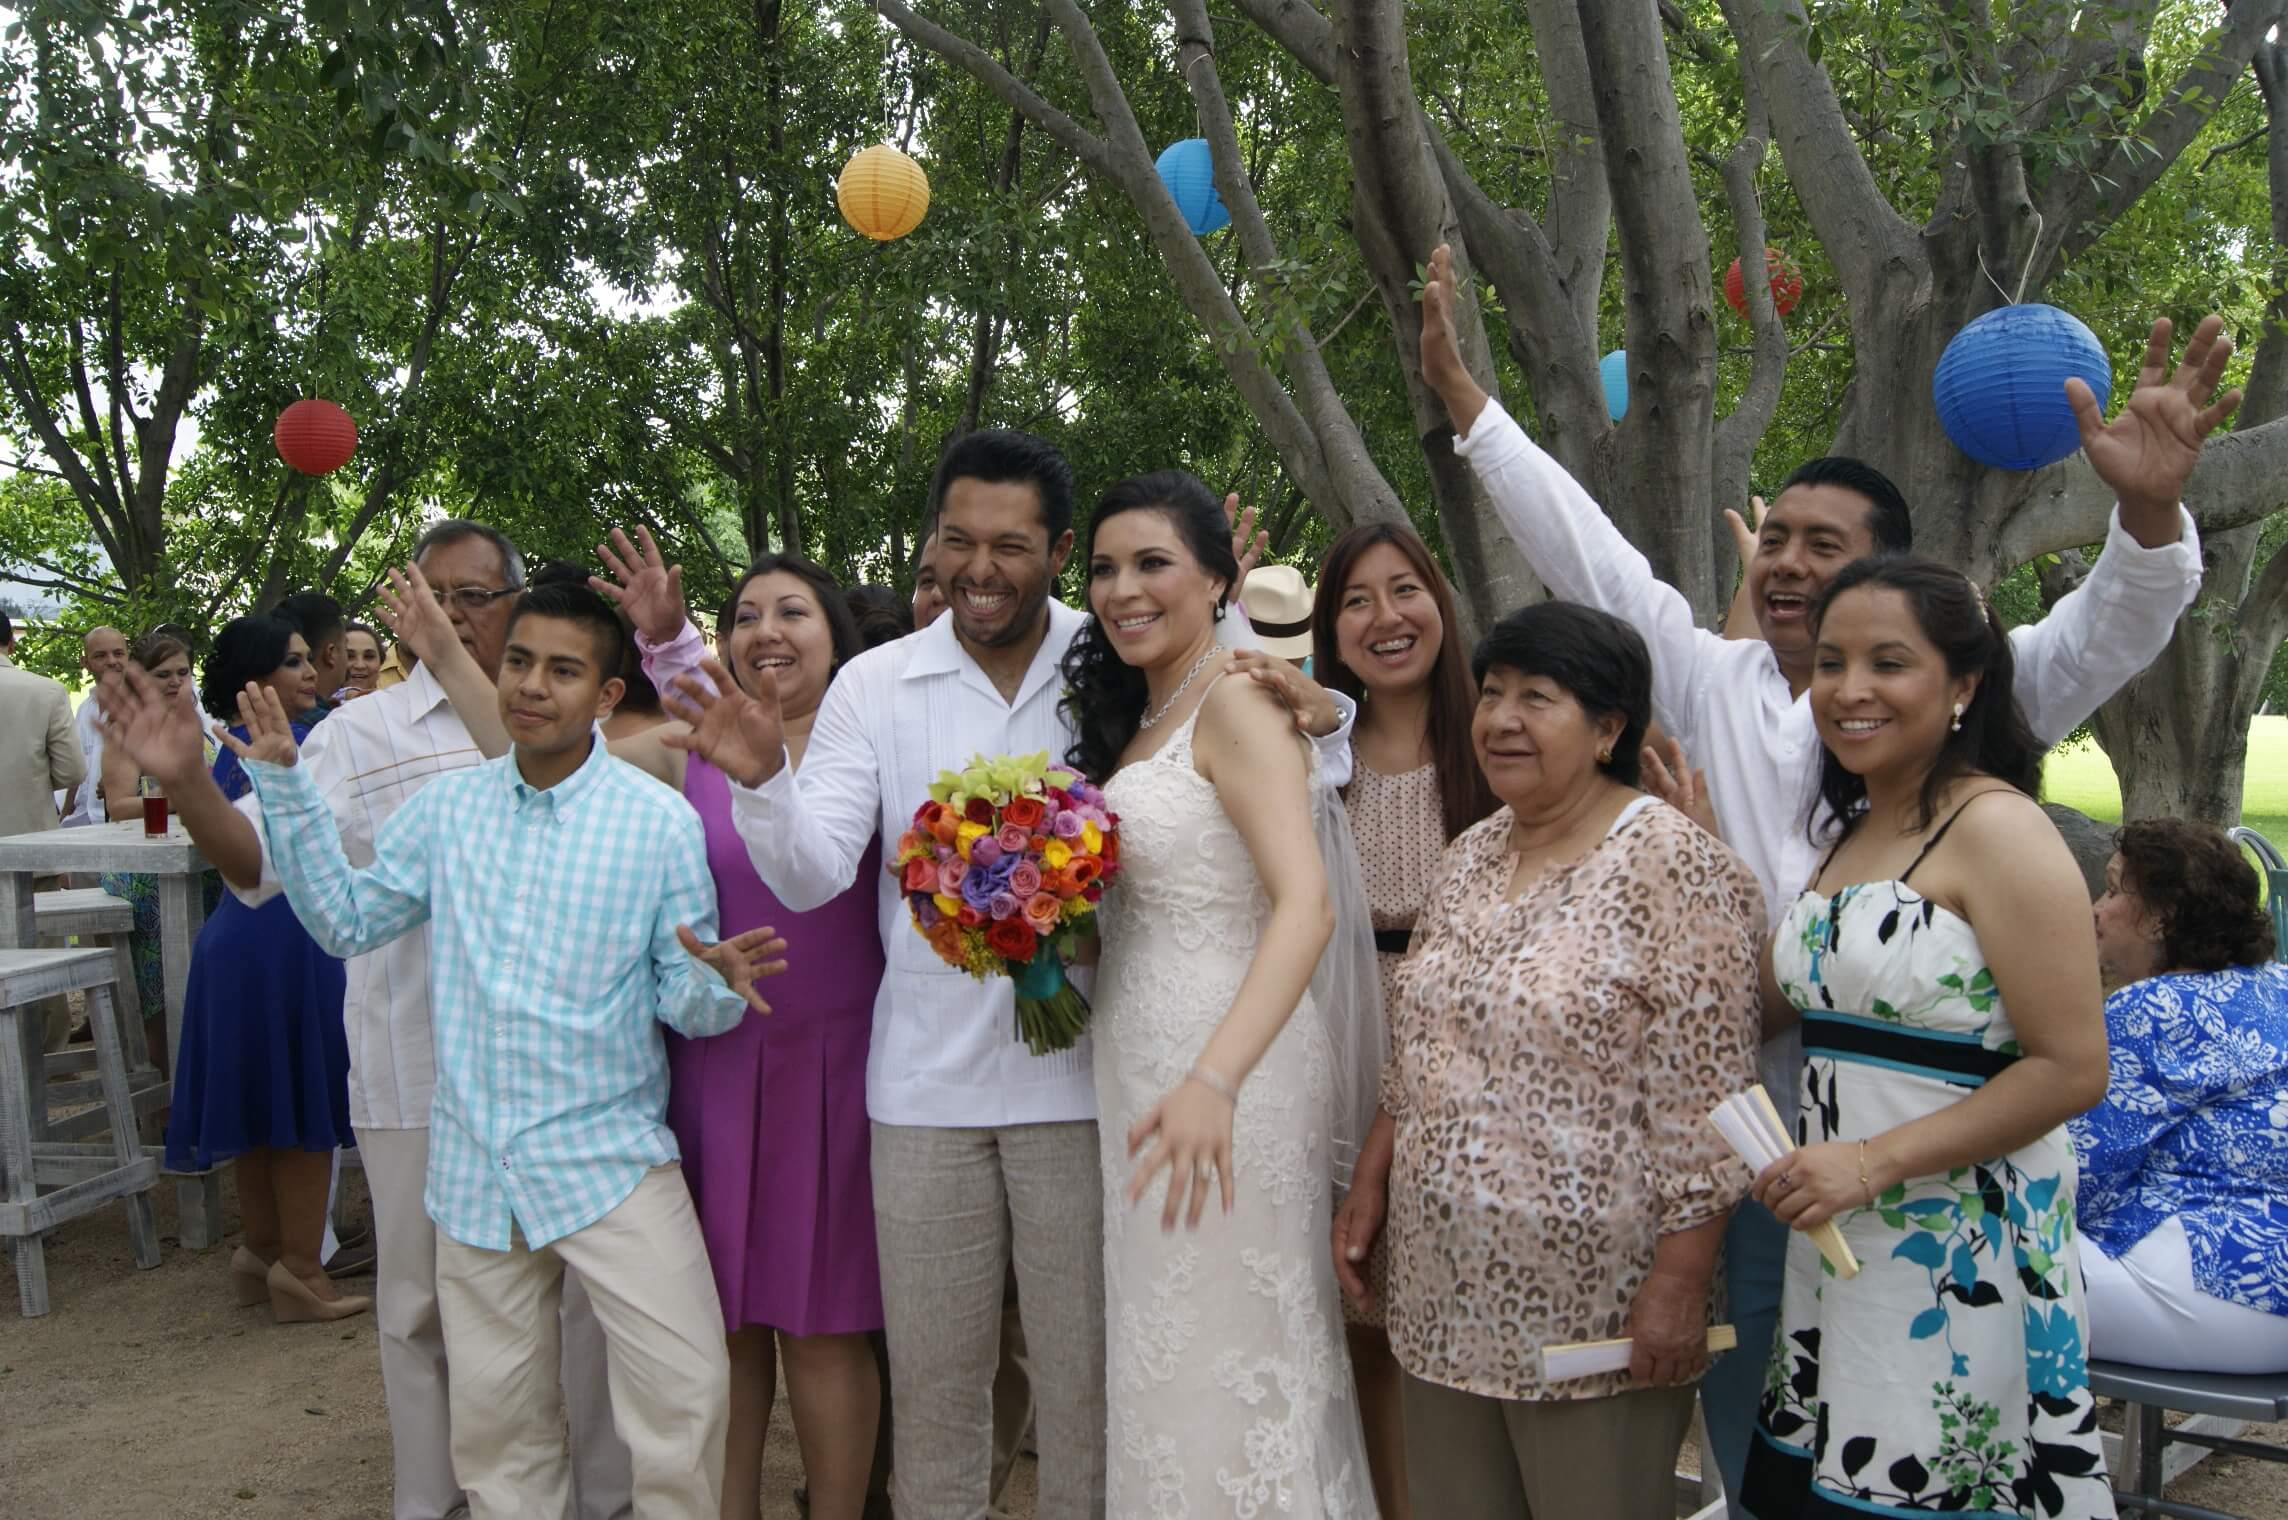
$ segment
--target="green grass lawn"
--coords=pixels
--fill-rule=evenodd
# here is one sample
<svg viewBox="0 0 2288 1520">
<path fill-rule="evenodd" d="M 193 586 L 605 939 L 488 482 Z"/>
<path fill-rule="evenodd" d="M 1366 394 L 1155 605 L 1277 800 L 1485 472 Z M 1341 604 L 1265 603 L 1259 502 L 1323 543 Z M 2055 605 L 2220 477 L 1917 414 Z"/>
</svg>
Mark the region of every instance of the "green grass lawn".
<svg viewBox="0 0 2288 1520">
<path fill-rule="evenodd" d="M 2246 767 L 2242 822 L 2259 831 L 2288 852 L 2288 717 L 2258 717 L 2252 724 Z M 2044 770 L 2045 796 L 2102 821 L 2117 822 L 2122 814 L 2117 778 L 2103 750 L 2093 742 L 2051 752 Z"/>
</svg>

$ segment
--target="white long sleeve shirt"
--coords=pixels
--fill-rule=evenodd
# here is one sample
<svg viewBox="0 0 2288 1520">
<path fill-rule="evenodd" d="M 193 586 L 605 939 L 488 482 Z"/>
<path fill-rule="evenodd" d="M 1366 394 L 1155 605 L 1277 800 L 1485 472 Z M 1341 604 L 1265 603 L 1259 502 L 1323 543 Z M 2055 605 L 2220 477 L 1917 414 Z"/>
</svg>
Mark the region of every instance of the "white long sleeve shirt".
<svg viewBox="0 0 2288 1520">
<path fill-rule="evenodd" d="M 1063 693 L 1060 663 L 1087 615 L 1051 600 L 1048 631 L 1013 700 L 1007 700 L 957 640 L 952 616 L 852 659 L 837 675 L 818 711 L 800 769 L 785 765 L 759 789 L 732 785 L 734 820 L 760 878 L 790 911 L 808 911 L 848 889 L 874 836 L 896 840 L 941 770 L 967 765 L 971 757 L 1046 752 L 1061 760 L 1073 736 L 1057 709 Z M 925 1127 L 984 1127 L 1090 1119 L 1095 1113 L 1090 1044 L 1085 1036 L 1072 1050 L 1036 1057 L 1014 1036 L 1014 985 L 1004 977 L 980 981 L 942 962 L 911 924 L 903 897 L 886 871 L 877 883 L 880 929 L 888 963 L 876 1001 L 867 1077 L 869 1114 L 877 1123 Z M 1317 742 L 1322 782 L 1334 765 L 1347 780 L 1351 710 L 1343 704 L 1343 725 Z"/>
<path fill-rule="evenodd" d="M 426 666 L 418 666 L 404 682 L 342 706 L 311 730 L 298 764 L 331 812 L 349 863 L 360 870 L 373 864 L 375 839 L 395 811 L 432 778 L 482 762 L 484 757 Z M 346 961 L 345 1025 L 350 1054 L 349 1095 L 353 1127 L 363 1130 L 427 1128 L 435 1082 L 430 991 L 430 926 L 424 923 L 388 944 Z M 263 847 L 261 883 L 253 890 L 232 889 L 245 903 L 258 906 L 283 889 L 271 855 L 260 799 L 251 793 L 236 804 L 253 823 Z"/>
<path fill-rule="evenodd" d="M 1809 826 L 1818 793 L 1821 747 L 1807 696 L 1795 696 L 1769 647 L 1757 640 L 1728 640 L 1696 625 L 1688 599 L 1661 580 L 1578 482 L 1526 435 L 1498 401 L 1490 400 L 1456 451 L 1474 467 L 1511 538 L 1554 595 L 1602 609 L 1633 625 L 1646 640 L 1653 663 L 1653 715 L 1704 773 L 1723 836 L 1758 876 L 1772 920 L 1814 876 L 1820 851 Z M 2197 528 L 2182 511 L 2180 541 L 2148 550 L 2123 530 L 2116 509 L 2102 553 L 2086 579 L 2039 622 L 2011 630 L 2015 695 L 2033 733 L 2047 744 L 2062 739 L 2162 652 L 2198 589 L 2202 573 Z M 1784 1105 L 1800 1062 L 1800 1037 L 1793 1032 L 1765 1045 L 1764 1083 Z"/>
</svg>

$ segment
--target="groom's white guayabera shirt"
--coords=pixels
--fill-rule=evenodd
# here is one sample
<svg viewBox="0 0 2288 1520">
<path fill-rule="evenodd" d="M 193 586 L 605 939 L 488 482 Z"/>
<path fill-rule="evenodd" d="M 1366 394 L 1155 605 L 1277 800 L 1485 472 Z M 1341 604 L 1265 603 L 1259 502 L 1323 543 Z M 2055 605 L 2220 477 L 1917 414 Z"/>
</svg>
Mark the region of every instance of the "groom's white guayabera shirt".
<svg viewBox="0 0 2288 1520">
<path fill-rule="evenodd" d="M 1051 600 L 1048 631 L 1012 702 L 1006 699 L 958 642 L 950 613 L 921 631 L 862 654 L 841 668 L 820 706 L 800 770 L 786 765 L 758 790 L 732 784 L 734 821 L 762 880 L 789 910 L 810 911 L 848 888 L 875 833 L 894 843 L 941 770 L 963 766 L 974 755 L 1047 753 L 1061 761 L 1072 735 L 1057 711 L 1063 692 L 1060 664 L 1088 615 Z M 925 1127 L 987 1127 L 1091 1119 L 1096 1115 L 1090 1047 L 1086 1035 L 1069 1051 L 1036 1057 L 1014 1035 L 1014 987 L 1007 978 L 976 979 L 942 962 L 911 924 L 903 897 L 885 870 L 876 886 L 887 968 L 877 997 L 867 1072 L 869 1117 L 882 1124 Z M 1349 709 L 1338 696 L 1345 722 L 1318 744 L 1320 784 L 1340 785 L 1349 776 Z"/>
<path fill-rule="evenodd" d="M 1821 747 L 1807 695 L 1794 695 L 1774 656 L 1761 640 L 1727 640 L 1698 626 L 1683 594 L 1661 580 L 1579 483 L 1526 435 L 1499 403 L 1490 399 L 1455 451 L 1471 463 L 1510 536 L 1554 595 L 1603 609 L 1635 627 L 1649 646 L 1653 670 L 1653 715 L 1707 777 L 1709 796 L 1725 839 L 1758 877 L 1772 923 L 1814 875 L 1821 851 L 1807 827 L 1818 793 Z M 2045 743 L 2057 743 L 2163 651 L 2200 584 L 2202 569 L 2196 525 L 2180 508 L 2180 541 L 2148 550 L 2121 528 L 2116 509 L 2102 553 L 2084 581 L 2039 621 L 2010 630 L 2015 697 L 2034 734 Z M 1801 1031 L 1792 1028 L 1763 1047 L 1763 1082 L 1776 1097 L 1794 1092 L 1801 1061 Z"/>
</svg>

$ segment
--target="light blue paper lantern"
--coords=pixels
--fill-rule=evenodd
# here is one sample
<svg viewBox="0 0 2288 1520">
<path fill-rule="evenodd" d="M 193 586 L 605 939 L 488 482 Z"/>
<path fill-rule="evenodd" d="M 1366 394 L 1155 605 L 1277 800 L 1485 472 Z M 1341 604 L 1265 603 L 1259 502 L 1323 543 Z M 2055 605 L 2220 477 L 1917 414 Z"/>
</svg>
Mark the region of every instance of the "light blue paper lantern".
<svg viewBox="0 0 2288 1520">
<path fill-rule="evenodd" d="M 1624 418 L 1628 408 L 1628 390 L 1627 357 L 1625 351 L 1617 349 L 1605 355 L 1598 366 L 1610 418 L 1617 422 Z"/>
<path fill-rule="evenodd" d="M 1947 346 L 1933 373 L 1933 400 L 1943 428 L 1960 452 L 1983 464 L 2013 471 L 2034 471 L 2072 455 L 2081 445 L 2078 428 L 2063 386 L 2067 377 L 2079 377 L 2090 387 L 2102 411 L 2109 399 L 2111 364 L 2093 331 L 2071 314 L 2042 303 L 2001 307 L 1968 323 Z"/>
<path fill-rule="evenodd" d="M 1210 146 L 1204 138 L 1189 138 L 1169 145 L 1156 159 L 1156 171 L 1193 234 L 1204 236 L 1225 227 L 1231 219 L 1216 190 Z"/>
</svg>

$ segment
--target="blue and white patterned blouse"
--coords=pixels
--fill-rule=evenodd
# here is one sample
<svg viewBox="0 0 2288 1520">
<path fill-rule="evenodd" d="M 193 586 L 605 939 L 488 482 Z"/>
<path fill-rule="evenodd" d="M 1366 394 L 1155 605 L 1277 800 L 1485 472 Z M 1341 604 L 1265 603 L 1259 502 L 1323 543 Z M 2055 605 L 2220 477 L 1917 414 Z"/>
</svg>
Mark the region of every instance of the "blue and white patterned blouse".
<svg viewBox="0 0 2288 1520">
<path fill-rule="evenodd" d="M 2180 1218 L 2190 1243 L 2195 1285 L 2206 1294 L 2288 1317 L 2288 966 L 2274 961 L 2261 966 L 2155 976 L 2114 991 L 2106 1002 L 2111 1068 L 2105 1101 L 2070 1125 L 2081 1168 L 2079 1212 L 2084 1233 L 2112 1257 L 2122 1256 L 2171 1215 Z"/>
</svg>

